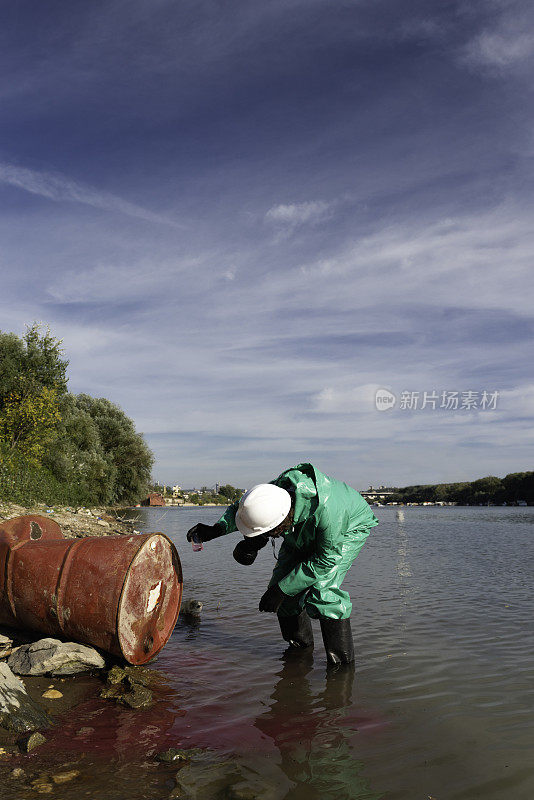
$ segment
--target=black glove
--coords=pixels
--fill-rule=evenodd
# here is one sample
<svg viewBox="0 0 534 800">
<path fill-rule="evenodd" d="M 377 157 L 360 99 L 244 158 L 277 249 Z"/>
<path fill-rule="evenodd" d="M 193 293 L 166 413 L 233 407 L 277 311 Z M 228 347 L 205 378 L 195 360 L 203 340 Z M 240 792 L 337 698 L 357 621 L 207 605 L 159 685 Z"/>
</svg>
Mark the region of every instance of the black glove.
<svg viewBox="0 0 534 800">
<path fill-rule="evenodd" d="M 260 600 L 259 607 L 259 612 L 269 612 L 276 613 L 286 596 L 276 583 L 267 589 Z"/>
<path fill-rule="evenodd" d="M 251 565 L 255 560 L 260 549 L 266 545 L 269 540 L 269 535 L 261 534 L 254 537 L 245 538 L 239 541 L 234 549 L 233 554 L 234 559 L 239 563 L 243 565 Z"/>
<path fill-rule="evenodd" d="M 187 532 L 187 541 L 191 542 L 194 533 L 203 543 L 208 542 L 225 534 L 225 530 L 224 526 L 217 523 L 214 525 L 207 525 L 203 523 L 198 523 Z"/>
</svg>

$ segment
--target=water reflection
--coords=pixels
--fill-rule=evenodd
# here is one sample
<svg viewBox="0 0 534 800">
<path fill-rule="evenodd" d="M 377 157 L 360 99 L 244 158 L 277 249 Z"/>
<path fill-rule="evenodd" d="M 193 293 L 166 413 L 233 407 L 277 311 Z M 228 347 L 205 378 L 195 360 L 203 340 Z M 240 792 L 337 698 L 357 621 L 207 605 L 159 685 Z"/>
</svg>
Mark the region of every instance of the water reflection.
<svg viewBox="0 0 534 800">
<path fill-rule="evenodd" d="M 399 577 L 403 578 L 412 577 L 412 573 L 409 562 L 408 540 L 407 533 L 405 526 L 405 518 L 403 510 L 396 510 L 397 533 L 398 541 L 397 550 L 398 554 L 397 571 Z"/>
<path fill-rule="evenodd" d="M 380 796 L 371 791 L 367 781 L 361 775 L 362 764 L 356 760 L 351 742 L 355 733 L 355 721 L 352 725 L 346 713 L 352 706 L 352 693 L 355 674 L 353 665 L 344 666 L 335 671 L 328 670 L 325 687 L 317 693 L 312 692 L 309 676 L 313 669 L 313 654 L 286 654 L 281 670 L 277 674 L 278 680 L 274 688 L 269 709 L 255 720 L 254 725 L 274 742 L 281 756 L 281 768 L 293 787 L 283 796 L 289 800 L 329 798 L 346 798 L 350 800 L 371 800 Z"/>
</svg>

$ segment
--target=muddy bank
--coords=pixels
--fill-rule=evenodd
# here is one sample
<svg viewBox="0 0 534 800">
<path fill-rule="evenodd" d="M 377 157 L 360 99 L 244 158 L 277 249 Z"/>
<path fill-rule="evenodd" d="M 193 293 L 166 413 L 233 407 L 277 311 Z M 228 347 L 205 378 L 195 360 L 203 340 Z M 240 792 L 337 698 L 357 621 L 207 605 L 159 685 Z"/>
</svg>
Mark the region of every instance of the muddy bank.
<svg viewBox="0 0 534 800">
<path fill-rule="evenodd" d="M 122 517 L 121 509 L 105 508 L 83 508 L 50 507 L 40 504 L 29 507 L 24 507 L 0 501 L 0 524 L 4 520 L 28 514 L 37 514 L 48 517 L 56 521 L 61 526 L 64 537 L 69 539 L 87 536 L 128 535 L 138 532 L 135 527 L 135 520 L 127 520 Z"/>
</svg>

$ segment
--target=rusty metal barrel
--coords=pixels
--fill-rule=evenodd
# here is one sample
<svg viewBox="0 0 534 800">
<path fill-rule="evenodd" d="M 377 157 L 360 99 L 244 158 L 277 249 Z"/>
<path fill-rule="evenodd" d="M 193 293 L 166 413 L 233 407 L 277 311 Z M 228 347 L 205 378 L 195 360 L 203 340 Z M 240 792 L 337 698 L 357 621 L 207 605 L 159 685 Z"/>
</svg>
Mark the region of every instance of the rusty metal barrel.
<svg viewBox="0 0 534 800">
<path fill-rule="evenodd" d="M 177 620 L 182 596 L 182 571 L 177 551 L 173 543 L 162 533 L 125 536 L 88 537 L 74 540 L 63 539 L 60 527 L 47 518 L 33 516 L 17 518 L 0 524 L 0 623 L 87 643 L 123 658 L 131 664 L 144 664 L 156 656 L 169 639 Z"/>
</svg>

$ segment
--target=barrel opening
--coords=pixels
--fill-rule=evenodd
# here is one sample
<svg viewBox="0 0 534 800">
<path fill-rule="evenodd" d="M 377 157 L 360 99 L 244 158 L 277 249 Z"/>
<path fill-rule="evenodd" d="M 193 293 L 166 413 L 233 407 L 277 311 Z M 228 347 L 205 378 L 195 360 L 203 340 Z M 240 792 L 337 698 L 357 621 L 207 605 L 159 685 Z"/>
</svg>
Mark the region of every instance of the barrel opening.
<svg viewBox="0 0 534 800">
<path fill-rule="evenodd" d="M 41 539 L 43 535 L 43 531 L 40 525 L 36 521 L 31 521 L 30 526 L 30 538 L 33 540 L 37 540 Z"/>
</svg>

